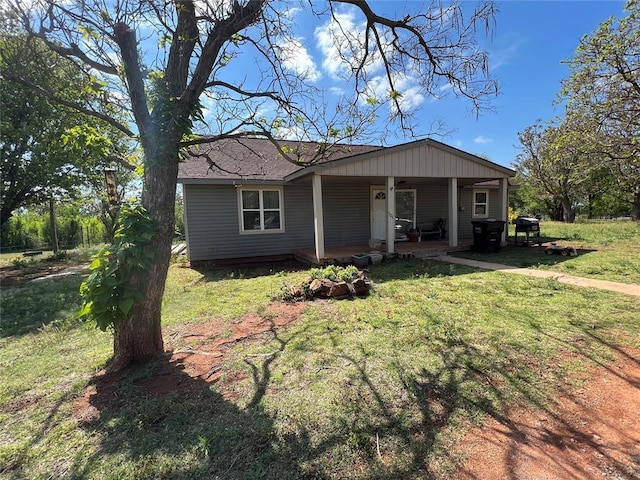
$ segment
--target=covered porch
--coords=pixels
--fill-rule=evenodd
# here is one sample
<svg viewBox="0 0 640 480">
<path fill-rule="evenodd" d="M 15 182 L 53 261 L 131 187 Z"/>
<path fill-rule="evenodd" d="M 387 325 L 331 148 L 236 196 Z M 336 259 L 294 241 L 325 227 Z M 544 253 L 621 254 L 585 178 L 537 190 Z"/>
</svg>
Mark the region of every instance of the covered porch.
<svg viewBox="0 0 640 480">
<path fill-rule="evenodd" d="M 390 257 L 397 258 L 407 258 L 411 257 L 422 258 L 433 257 L 455 251 L 461 251 L 470 249 L 472 244 L 472 240 L 461 240 L 455 248 L 450 245 L 448 240 L 437 240 L 417 242 L 394 242 L 394 252 L 390 253 L 386 251 L 386 247 L 384 243 L 378 251 L 386 258 Z M 325 247 L 325 255 L 319 262 L 314 248 L 301 249 L 294 252 L 294 258 L 305 263 L 316 265 L 339 264 L 352 263 L 352 255 L 363 253 L 370 253 L 373 251 L 368 244 L 351 244 L 353 245 L 333 246 Z"/>
</svg>

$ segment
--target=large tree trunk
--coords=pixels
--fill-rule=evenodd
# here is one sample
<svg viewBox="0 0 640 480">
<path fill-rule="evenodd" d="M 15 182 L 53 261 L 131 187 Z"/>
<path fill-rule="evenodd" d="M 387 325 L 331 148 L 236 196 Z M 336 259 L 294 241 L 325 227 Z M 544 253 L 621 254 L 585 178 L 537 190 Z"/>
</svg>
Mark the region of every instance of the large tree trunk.
<svg viewBox="0 0 640 480">
<path fill-rule="evenodd" d="M 136 279 L 135 284 L 146 295 L 146 301 L 135 305 L 130 315 L 123 321 L 116 324 L 114 334 L 114 358 L 110 368 L 117 370 L 133 363 L 142 363 L 164 352 L 161 325 L 161 308 L 170 259 L 170 253 L 175 221 L 175 197 L 178 167 L 178 148 L 176 143 L 175 148 L 160 148 L 155 151 L 166 152 L 175 151 L 175 154 L 167 153 L 161 155 L 156 159 L 147 157 L 145 164 L 145 184 L 143 188 L 142 203 L 157 224 L 158 231 L 150 243 L 149 248 L 153 249 L 155 255 L 150 269 L 144 278 Z"/>
<path fill-rule="evenodd" d="M 0 226 L 4 225 L 12 216 L 12 212 L 9 208 L 5 208 L 4 204 L 3 206 L 0 210 Z"/>
<path fill-rule="evenodd" d="M 639 221 L 640 219 L 640 190 L 637 190 L 639 191 L 634 192 L 633 201 L 631 212 L 631 217 L 633 221 Z"/>
<path fill-rule="evenodd" d="M 561 199 L 563 210 L 563 220 L 568 223 L 573 223 L 575 220 L 575 212 L 573 208 L 572 204 L 569 198 L 565 196 Z"/>
</svg>

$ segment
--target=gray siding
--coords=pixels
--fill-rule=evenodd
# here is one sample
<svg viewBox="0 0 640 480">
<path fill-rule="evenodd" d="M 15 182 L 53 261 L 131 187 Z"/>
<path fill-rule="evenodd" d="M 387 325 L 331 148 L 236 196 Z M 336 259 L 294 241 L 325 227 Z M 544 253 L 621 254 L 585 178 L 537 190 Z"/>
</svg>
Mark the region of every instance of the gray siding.
<svg viewBox="0 0 640 480">
<path fill-rule="evenodd" d="M 473 236 L 473 228 L 472 221 L 477 220 L 472 216 L 473 210 L 473 189 L 469 188 L 465 188 L 461 190 L 459 206 L 465 209 L 459 212 L 459 224 L 458 228 L 459 234 L 459 239 L 471 239 Z M 495 189 L 488 189 L 489 195 L 489 214 L 487 218 L 505 220 L 500 218 L 499 190 Z M 480 217 L 478 220 L 482 220 Z"/>
<path fill-rule="evenodd" d="M 193 261 L 290 254 L 296 249 L 314 247 L 312 198 L 310 183 L 301 183 L 283 187 L 284 203 L 284 218 L 285 232 L 261 234 L 243 235 L 239 234 L 239 223 L 236 187 L 229 186 L 184 185 L 185 212 L 189 247 L 189 259 Z"/>
<path fill-rule="evenodd" d="M 185 216 L 190 260 L 195 261 L 291 254 L 298 249 L 314 247 L 314 232 L 311 183 L 305 182 L 283 186 L 285 233 L 240 235 L 236 187 L 230 186 L 184 185 Z M 370 211 L 371 192 L 369 183 L 359 182 L 332 182 L 324 181 L 323 188 L 325 246 L 366 244 L 371 236 Z M 422 185 L 416 187 L 417 203 L 416 219 L 419 226 L 430 225 L 440 218 L 448 219 L 447 185 Z M 461 188 L 459 194 L 458 233 L 461 240 L 472 238 L 473 188 Z M 489 218 L 499 218 L 500 207 L 498 190 L 489 188 Z"/>
<path fill-rule="evenodd" d="M 367 156 L 362 160 L 344 163 L 338 162 L 334 165 L 323 167 L 322 174 L 329 176 L 349 176 L 353 177 L 390 176 L 442 178 L 496 178 L 508 176 L 495 165 L 485 162 L 471 160 L 468 155 L 427 143 L 417 143 L 411 148 L 376 152 L 375 157 Z"/>
<path fill-rule="evenodd" d="M 422 227 L 426 226 L 430 228 L 439 218 L 448 218 L 448 187 L 445 185 L 429 185 L 417 188 L 416 199 L 417 208 L 416 215 L 416 221 L 418 226 Z"/>
<path fill-rule="evenodd" d="M 370 185 L 363 183 L 348 185 L 341 183 L 330 185 L 323 183 L 323 192 L 322 192 L 324 208 L 323 212 L 324 218 L 325 246 L 337 246 L 363 243 L 367 243 L 370 237 L 371 230 L 370 209 Z"/>
</svg>

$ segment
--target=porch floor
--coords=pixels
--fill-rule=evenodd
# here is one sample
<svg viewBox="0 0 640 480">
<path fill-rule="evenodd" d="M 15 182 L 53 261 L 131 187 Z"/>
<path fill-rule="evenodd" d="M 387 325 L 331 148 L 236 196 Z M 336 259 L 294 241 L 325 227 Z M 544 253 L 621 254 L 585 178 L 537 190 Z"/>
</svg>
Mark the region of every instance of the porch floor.
<svg viewBox="0 0 640 480">
<path fill-rule="evenodd" d="M 394 246 L 395 253 L 389 255 L 386 251 L 386 246 L 382 245 L 378 252 L 382 254 L 387 258 L 391 256 L 403 258 L 414 257 L 423 258 L 433 256 L 443 255 L 450 252 L 468 250 L 470 249 L 473 242 L 472 240 L 460 240 L 458 247 L 450 247 L 447 240 L 427 240 L 420 242 L 410 242 L 404 241 L 395 243 Z M 352 255 L 359 253 L 369 253 L 373 251 L 368 244 L 353 244 L 355 245 L 337 246 L 333 246 L 325 247 L 325 257 L 320 263 L 325 264 L 336 263 L 343 264 L 352 262 Z M 300 261 L 311 264 L 318 264 L 315 253 L 315 249 L 309 248 L 294 251 L 294 257 Z"/>
</svg>

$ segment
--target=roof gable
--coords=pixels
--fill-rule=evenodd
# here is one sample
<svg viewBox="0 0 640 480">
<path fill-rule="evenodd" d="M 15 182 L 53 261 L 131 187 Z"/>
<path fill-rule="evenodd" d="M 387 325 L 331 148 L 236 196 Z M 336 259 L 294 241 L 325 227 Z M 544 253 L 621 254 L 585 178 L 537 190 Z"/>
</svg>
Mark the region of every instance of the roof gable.
<svg viewBox="0 0 640 480">
<path fill-rule="evenodd" d="M 359 145 L 334 145 L 329 147 L 317 163 L 307 166 L 293 163 L 284 158 L 273 143 L 267 139 L 249 138 L 219 140 L 199 145 L 191 149 L 195 153 L 180 164 L 178 180 L 183 183 L 211 183 L 252 182 L 283 183 L 318 172 L 324 175 L 347 176 L 385 176 L 459 178 L 502 178 L 515 176 L 515 171 L 432 139 L 421 140 L 390 147 Z M 306 159 L 315 156 L 321 144 L 312 142 L 278 141 L 279 145 L 283 146 Z"/>
<path fill-rule="evenodd" d="M 490 161 L 432 139 L 424 139 L 357 155 L 310 167 L 302 171 L 293 172 L 286 179 L 291 180 L 317 171 L 323 175 L 348 176 L 390 176 L 444 178 L 500 178 L 511 177 L 515 175 L 515 171 Z"/>
</svg>

